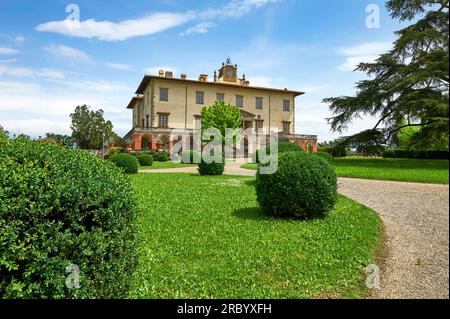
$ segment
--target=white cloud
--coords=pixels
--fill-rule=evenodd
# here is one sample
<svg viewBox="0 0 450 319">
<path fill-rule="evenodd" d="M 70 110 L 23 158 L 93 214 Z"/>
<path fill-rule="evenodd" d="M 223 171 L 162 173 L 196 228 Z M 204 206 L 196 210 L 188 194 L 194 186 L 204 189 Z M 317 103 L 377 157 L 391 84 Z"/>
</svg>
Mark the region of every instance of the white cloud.
<svg viewBox="0 0 450 319">
<path fill-rule="evenodd" d="M 39 31 L 53 32 L 65 35 L 65 36 L 95 39 L 107 41 L 121 41 L 133 37 L 149 35 L 161 32 L 166 30 L 183 24 L 193 19 L 195 15 L 189 12 L 185 13 L 157 13 L 138 19 L 124 21 L 117 23 L 106 21 L 98 21 L 91 19 L 79 22 L 70 20 L 57 21 L 53 21 L 38 25 L 35 29 Z"/>
<path fill-rule="evenodd" d="M 158 75 L 160 70 L 167 71 L 171 71 L 175 74 L 174 75 L 178 73 L 178 69 L 176 67 L 164 66 L 155 66 L 153 67 L 149 67 L 144 70 L 146 74 L 151 75 Z"/>
<path fill-rule="evenodd" d="M 379 55 L 387 51 L 392 48 L 392 44 L 389 42 L 368 42 L 357 45 L 339 48 L 338 51 L 339 54 L 346 56 L 346 61 L 342 64 L 338 66 L 338 70 L 343 71 L 354 71 L 357 66 L 361 63 L 372 63 L 377 59 Z"/>
<path fill-rule="evenodd" d="M 330 85 L 324 84 L 326 85 L 313 85 L 309 86 L 301 87 L 300 91 L 302 91 L 308 94 L 309 93 L 316 93 L 324 90 L 330 88 Z"/>
<path fill-rule="evenodd" d="M 345 63 L 342 64 L 338 66 L 338 70 L 343 71 L 354 71 L 359 64 L 362 63 L 373 63 L 378 57 L 378 55 L 364 55 L 366 56 L 361 56 L 347 57 Z"/>
<path fill-rule="evenodd" d="M 40 76 L 48 78 L 60 79 L 64 79 L 66 76 L 64 72 L 57 70 L 42 68 L 44 69 L 42 69 L 36 73 L 39 77 Z"/>
<path fill-rule="evenodd" d="M 89 61 L 90 59 L 89 55 L 82 51 L 68 46 L 62 45 L 52 44 L 44 48 L 44 50 L 56 56 L 64 57 L 86 61 Z"/>
<path fill-rule="evenodd" d="M 1 64 L 0 60 L 0 75 L 7 75 L 15 77 L 37 77 L 35 76 L 47 78 L 61 79 L 65 78 L 64 72 L 57 70 L 49 69 L 45 68 L 38 70 L 28 68 L 11 66 L 10 64 Z"/>
<path fill-rule="evenodd" d="M 33 119 L 29 120 L 4 120 L 0 121 L 0 124 L 8 131 L 12 134 L 18 135 L 24 133 L 33 137 L 43 136 L 47 133 L 52 132 L 62 134 L 70 134 L 70 125 L 69 121 L 54 121 L 46 119 Z"/>
<path fill-rule="evenodd" d="M 200 17 L 205 19 L 220 18 L 227 18 L 231 17 L 234 18 L 238 18 L 243 16 L 247 14 L 254 9 L 257 9 L 270 3 L 275 3 L 280 1 L 278 0 L 233 0 L 221 8 L 209 9 L 199 14 Z"/>
<path fill-rule="evenodd" d="M 0 47 L 0 55 L 11 55 L 18 54 L 21 52 L 19 51 L 18 50 L 6 47 Z"/>
<path fill-rule="evenodd" d="M 12 67 L 8 65 L 1 65 L 0 63 L 0 75 L 8 75 L 16 77 L 30 77 L 34 75 L 35 74 L 34 70 L 28 68 L 18 67 Z"/>
<path fill-rule="evenodd" d="M 21 36 L 17 36 L 13 38 L 13 41 L 17 44 L 21 44 L 25 42 L 25 37 Z"/>
<path fill-rule="evenodd" d="M 193 33 L 198 33 L 202 34 L 207 33 L 209 29 L 215 26 L 215 24 L 211 22 L 203 22 L 189 28 L 185 31 L 179 34 L 183 36 L 185 35 L 189 35 Z"/>
<path fill-rule="evenodd" d="M 247 79 L 250 81 L 250 85 L 252 86 L 267 87 L 274 87 L 274 80 L 272 77 L 266 76 L 254 76 L 250 78 Z"/>
<path fill-rule="evenodd" d="M 368 42 L 357 45 L 345 47 L 338 48 L 338 53 L 347 56 L 359 56 L 379 54 L 383 52 L 387 51 L 392 48 L 392 42 Z"/>
<path fill-rule="evenodd" d="M 141 18 L 122 21 L 121 22 L 99 21 L 92 19 L 81 21 L 68 20 L 52 21 L 40 24 L 36 28 L 37 31 L 46 32 L 52 32 L 72 37 L 95 39 L 106 41 L 122 41 L 134 37 L 151 35 L 176 27 L 183 25 L 191 21 L 230 18 L 239 18 L 255 9 L 262 7 L 270 3 L 278 2 L 280 0 L 232 0 L 223 7 L 204 10 L 199 12 L 191 11 L 180 13 L 171 13 L 165 12 L 155 13 Z M 206 32 L 207 28 L 203 25 L 197 29 Z"/>
<path fill-rule="evenodd" d="M 129 70 L 131 67 L 129 65 L 116 63 L 106 63 L 107 66 L 114 69 L 121 70 Z"/>
</svg>

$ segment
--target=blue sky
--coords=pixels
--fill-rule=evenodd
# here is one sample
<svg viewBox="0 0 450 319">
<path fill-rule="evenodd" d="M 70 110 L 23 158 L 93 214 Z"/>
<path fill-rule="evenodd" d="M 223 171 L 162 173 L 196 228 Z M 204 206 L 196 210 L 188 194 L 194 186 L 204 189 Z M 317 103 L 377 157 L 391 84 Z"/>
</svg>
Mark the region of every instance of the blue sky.
<svg viewBox="0 0 450 319">
<path fill-rule="evenodd" d="M 368 0 L 211 0 L 207 1 L 143 0 L 124 1 L 0 0 L 0 124 L 12 133 L 23 133 L 36 137 L 49 132 L 70 133 L 70 112 L 81 103 L 105 110 L 105 117 L 113 122 L 116 131 L 123 136 L 131 127 L 131 112 L 125 108 L 144 75 L 154 73 L 161 68 L 174 70 L 175 76 L 184 73 L 195 80 L 200 73 L 212 74 L 228 56 L 239 66 L 239 75 L 245 73 L 251 84 L 256 85 L 303 90 L 307 94 L 297 99 L 296 134 L 318 134 L 321 141 L 329 140 L 340 135 L 331 132 L 325 118 L 330 116 L 327 105 L 320 103 L 324 97 L 354 94 L 355 82 L 364 78 L 364 74 L 351 71 L 357 62 L 373 60 L 376 55 L 389 49 L 395 37 L 393 32 L 402 26 L 390 18 L 384 6 L 384 1 Z M 380 28 L 366 28 L 367 8 L 371 3 L 380 7 Z M 370 127 L 376 120 L 366 117 L 352 123 L 345 135 Z M 67 21 L 66 6 L 72 3 L 78 5 L 81 22 Z"/>
</svg>

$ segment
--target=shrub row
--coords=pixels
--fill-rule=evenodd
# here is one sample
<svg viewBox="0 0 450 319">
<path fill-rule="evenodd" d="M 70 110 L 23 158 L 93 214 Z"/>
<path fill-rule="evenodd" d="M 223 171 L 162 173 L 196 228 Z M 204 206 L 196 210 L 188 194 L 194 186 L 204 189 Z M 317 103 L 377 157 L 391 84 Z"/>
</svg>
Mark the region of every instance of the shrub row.
<svg viewBox="0 0 450 319">
<path fill-rule="evenodd" d="M 131 185 L 129 181 L 114 164 L 81 150 L 74 150 L 46 142 L 35 142 L 20 138 L 0 145 L 0 298 L 116 298 L 127 297 L 131 277 L 136 261 L 135 219 L 137 214 Z M 68 289 L 76 285 L 77 267 L 79 271 L 79 289 Z"/>
<path fill-rule="evenodd" d="M 388 150 L 384 151 L 383 156 L 385 158 L 399 158 L 420 159 L 444 159 L 448 160 L 449 158 L 449 151 L 408 151 L 397 149 L 393 149 L 395 150 Z"/>
<path fill-rule="evenodd" d="M 321 147 L 320 146 L 319 151 L 329 153 L 333 157 L 337 158 L 341 157 L 345 157 L 348 155 L 348 151 L 345 145 L 337 145 L 335 146 L 329 146 Z"/>
<path fill-rule="evenodd" d="M 283 142 L 278 142 L 278 153 L 291 152 L 289 151 L 298 152 L 305 152 L 303 148 L 297 144 L 289 142 L 287 142 L 281 141 Z M 274 155 L 270 153 L 270 144 L 268 144 L 265 149 L 256 151 L 253 156 L 253 162 L 256 163 L 260 163 L 260 159 L 264 156 Z"/>
</svg>

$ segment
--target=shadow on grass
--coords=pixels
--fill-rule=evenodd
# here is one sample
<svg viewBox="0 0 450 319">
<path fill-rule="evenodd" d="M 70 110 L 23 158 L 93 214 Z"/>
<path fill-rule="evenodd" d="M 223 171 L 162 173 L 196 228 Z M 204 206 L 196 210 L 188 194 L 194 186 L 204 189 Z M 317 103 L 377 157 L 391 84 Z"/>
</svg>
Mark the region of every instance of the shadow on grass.
<svg viewBox="0 0 450 319">
<path fill-rule="evenodd" d="M 311 216 L 307 218 L 296 217 L 278 216 L 272 216 L 263 211 L 260 207 L 253 207 L 251 208 L 245 208 L 239 209 L 233 212 L 232 215 L 238 218 L 248 220 L 284 221 L 288 222 L 290 221 L 303 222 L 307 222 L 313 220 L 326 220 L 329 216 L 329 212 L 324 213 L 319 215 Z"/>
<path fill-rule="evenodd" d="M 251 208 L 245 208 L 239 209 L 233 212 L 232 215 L 238 218 L 248 220 L 273 220 L 273 217 L 270 216 L 265 213 L 261 208 L 257 207 L 253 207 Z"/>
<path fill-rule="evenodd" d="M 256 187 L 256 179 L 247 179 L 249 180 L 245 180 L 244 183 L 248 186 Z"/>
</svg>

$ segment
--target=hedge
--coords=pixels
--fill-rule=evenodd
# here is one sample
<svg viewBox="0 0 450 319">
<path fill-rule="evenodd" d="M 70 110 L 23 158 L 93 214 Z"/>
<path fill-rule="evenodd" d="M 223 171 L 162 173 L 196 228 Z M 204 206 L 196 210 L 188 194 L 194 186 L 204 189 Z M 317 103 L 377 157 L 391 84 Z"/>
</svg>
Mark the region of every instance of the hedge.
<svg viewBox="0 0 450 319">
<path fill-rule="evenodd" d="M 388 150 L 384 151 L 383 156 L 385 158 L 398 158 L 419 159 L 439 159 L 448 160 L 449 158 L 449 151 L 408 151 L 397 149 L 390 149 L 392 150 Z"/>
<path fill-rule="evenodd" d="M 294 151 L 295 152 L 305 152 L 305 150 L 299 145 L 294 143 L 282 141 L 281 141 L 279 142 L 278 143 L 278 153 L 290 152 Z M 254 153 L 253 158 L 253 162 L 255 163 L 259 163 L 259 160 L 260 156 L 267 156 L 272 155 L 274 154 L 270 154 L 270 144 L 267 144 L 265 148 L 265 152 L 264 154 L 264 150 L 258 150 Z M 262 153 L 262 155 L 259 154 Z"/>
<path fill-rule="evenodd" d="M 137 216 L 136 207 L 130 182 L 115 165 L 85 151 L 69 149 L 49 142 L 35 142 L 22 139 L 16 139 L 0 147 L 0 298 L 120 298 L 127 297 L 131 276 L 136 263 L 136 237 L 135 221 Z M 77 275 L 66 271 L 72 271 L 79 267 L 79 288 L 70 289 L 65 284 Z"/>
<path fill-rule="evenodd" d="M 154 160 L 160 162 L 166 162 L 170 160 L 170 153 L 166 151 L 162 151 L 160 152 L 155 152 L 153 155 Z"/>
</svg>

